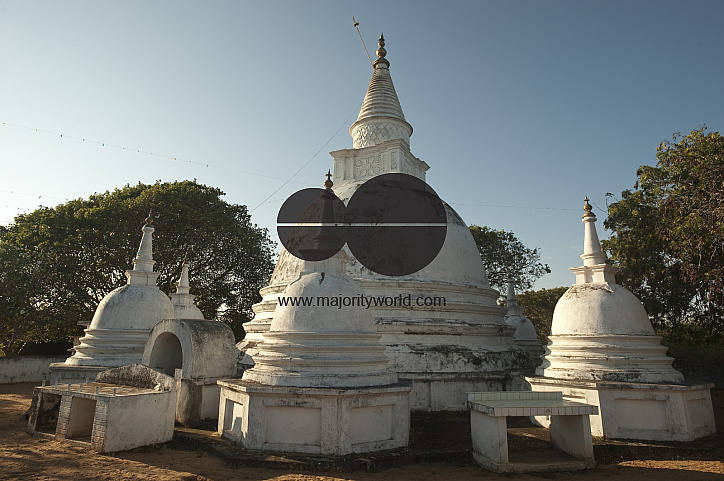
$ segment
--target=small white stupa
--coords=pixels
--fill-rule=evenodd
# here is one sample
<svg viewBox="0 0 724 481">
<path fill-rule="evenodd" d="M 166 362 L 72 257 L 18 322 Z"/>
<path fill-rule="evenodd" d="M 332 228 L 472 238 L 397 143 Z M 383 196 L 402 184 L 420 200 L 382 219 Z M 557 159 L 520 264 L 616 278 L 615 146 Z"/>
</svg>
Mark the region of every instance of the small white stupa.
<svg viewBox="0 0 724 481">
<path fill-rule="evenodd" d="M 187 258 L 184 258 L 182 265 L 182 273 L 177 288 L 177 292 L 169 295 L 174 309 L 176 319 L 195 319 L 204 320 L 203 314 L 198 307 L 194 304 L 195 295 L 190 294 L 189 277 L 188 268 L 189 270 L 189 263 Z"/>
<path fill-rule="evenodd" d="M 522 308 L 518 303 L 515 291 L 515 281 L 510 278 L 507 282 L 507 298 L 506 296 L 507 312 L 505 318 L 505 322 L 516 329 L 513 339 L 516 344 L 524 348 L 529 354 L 535 366 L 540 365 L 540 356 L 545 352 L 539 340 L 533 323 L 526 317 L 522 314 Z"/>
<path fill-rule="evenodd" d="M 158 322 L 174 317 L 174 308 L 168 296 L 158 289 L 156 283 L 159 273 L 153 271 L 154 262 L 152 252 L 153 217 L 149 214 L 144 227 L 139 250 L 133 262 L 133 269 L 126 271 L 127 285 L 117 288 L 105 296 L 99 304 L 89 327 L 75 349 L 75 353 L 64 362 L 51 364 L 51 380 L 62 379 L 83 379 L 87 377 L 94 379 L 97 373 L 105 369 L 132 364 L 141 363 L 145 345 L 151 330 Z"/>
<path fill-rule="evenodd" d="M 241 380 L 218 381 L 221 386 L 220 414 L 218 428 L 223 436 L 241 443 L 248 449 L 257 449 L 339 455 L 383 450 L 406 446 L 409 438 L 410 406 L 410 384 L 398 382 L 396 373 L 388 368 L 389 361 L 370 313 L 363 301 L 366 292 L 351 278 L 344 274 L 345 252 L 340 251 L 328 260 L 313 262 L 305 260 L 302 270 L 281 295 L 288 300 L 311 299 L 310 305 L 277 305 L 269 330 L 265 332 L 253 368 L 245 371 Z"/>
<path fill-rule="evenodd" d="M 626 439 L 688 441 L 716 432 L 709 390 L 713 384 L 686 383 L 681 373 L 672 367 L 672 358 L 666 356 L 667 348 L 661 345 L 661 337 L 656 335 L 643 305 L 630 291 L 615 282 L 616 268 L 608 264 L 601 248 L 595 227 L 596 218 L 586 197 L 583 220 L 585 227 L 583 265 L 570 269 L 576 274 L 576 283 L 564 294 L 555 307 L 549 341 L 543 361 L 536 371 L 537 376 L 526 378 L 534 390 L 563 391 L 564 395 L 600 406 L 600 414 L 591 418 L 592 435 Z"/>
</svg>

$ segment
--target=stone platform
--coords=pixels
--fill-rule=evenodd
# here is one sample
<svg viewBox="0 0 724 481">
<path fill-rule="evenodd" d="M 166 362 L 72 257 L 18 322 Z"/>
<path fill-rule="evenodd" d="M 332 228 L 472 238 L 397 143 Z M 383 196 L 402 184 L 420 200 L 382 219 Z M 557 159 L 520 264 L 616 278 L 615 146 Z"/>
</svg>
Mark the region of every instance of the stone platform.
<svg viewBox="0 0 724 481">
<path fill-rule="evenodd" d="M 234 380 L 217 381 L 221 387 L 221 397 L 219 405 L 218 431 L 225 437 L 240 443 L 248 449 L 338 455 L 393 449 L 407 445 L 409 436 L 409 398 L 410 386 L 404 383 L 370 387 L 344 388 L 318 388 L 270 386 L 248 381 Z"/>
<path fill-rule="evenodd" d="M 591 432 L 593 436 L 601 436 L 612 439 L 629 439 L 659 441 L 674 441 L 687 442 L 716 433 L 710 390 L 714 385 L 710 383 L 691 383 L 665 384 L 599 381 L 566 380 L 536 376 L 525 378 L 534 391 L 562 391 L 564 398 L 599 406 L 599 414 L 590 416 Z M 543 416 L 539 416 L 535 420 L 546 427 L 550 421 Z"/>
<path fill-rule="evenodd" d="M 173 435 L 176 394 L 174 390 L 160 391 L 137 387 L 91 382 L 92 383 L 62 384 L 35 387 L 30 410 L 27 432 L 61 441 L 69 441 L 82 444 L 97 452 L 112 452 L 132 449 L 136 447 L 170 441 Z"/>
</svg>

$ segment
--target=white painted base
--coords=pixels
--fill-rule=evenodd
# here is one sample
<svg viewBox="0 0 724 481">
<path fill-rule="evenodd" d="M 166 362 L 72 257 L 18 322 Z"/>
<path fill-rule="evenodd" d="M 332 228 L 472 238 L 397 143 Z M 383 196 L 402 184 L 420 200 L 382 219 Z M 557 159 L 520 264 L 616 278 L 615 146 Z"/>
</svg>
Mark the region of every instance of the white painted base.
<svg viewBox="0 0 724 481">
<path fill-rule="evenodd" d="M 218 429 L 224 437 L 240 443 L 249 449 L 275 451 L 336 455 L 377 451 L 407 446 L 409 439 L 410 415 L 409 397 L 411 387 L 402 383 L 378 387 L 366 387 L 342 389 L 328 388 L 300 388 L 263 385 L 241 380 L 218 381 L 221 388 Z"/>
<path fill-rule="evenodd" d="M 591 431 L 593 435 L 607 438 L 661 441 L 681 441 L 685 442 L 716 433 L 710 390 L 715 385 L 708 383 L 657 384 L 597 381 L 568 380 L 539 377 L 525 377 L 533 391 L 562 391 L 565 398 L 599 406 L 599 414 L 590 416 Z M 534 421 L 543 426 L 548 426 L 551 422 L 544 416 L 537 416 Z"/>
</svg>

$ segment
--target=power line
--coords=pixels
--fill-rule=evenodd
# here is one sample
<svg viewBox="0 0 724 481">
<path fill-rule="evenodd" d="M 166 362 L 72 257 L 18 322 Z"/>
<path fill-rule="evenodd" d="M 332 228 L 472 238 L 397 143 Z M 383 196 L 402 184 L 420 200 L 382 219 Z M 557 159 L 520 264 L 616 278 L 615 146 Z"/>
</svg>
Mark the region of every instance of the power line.
<svg viewBox="0 0 724 481">
<path fill-rule="evenodd" d="M 176 161 L 225 170 L 244 174 L 257 176 L 277 180 L 284 180 L 284 178 L 223 166 L 164 154 L 160 154 L 136 148 L 113 144 L 86 138 L 73 136 L 12 123 L 8 122 L 2 122 L 2 126 L 9 126 L 55 136 L 59 136 L 60 138 L 76 140 L 106 147 L 118 149 L 124 151 L 140 153 L 172 161 Z"/>
<path fill-rule="evenodd" d="M 446 202 L 450 205 L 471 206 L 481 207 L 502 208 L 526 209 L 531 210 L 543 210 L 566 211 L 573 211 L 578 210 L 573 208 L 549 207 L 520 206 L 510 205 L 484 204 L 460 203 Z"/>
<path fill-rule="evenodd" d="M 362 104 L 360 104 L 340 126 L 335 132 L 319 150 L 286 181 L 283 184 L 260 203 L 255 205 L 255 207 L 248 212 L 252 213 L 259 207 L 264 204 L 273 196 L 294 179 L 294 177 L 302 171 L 333 139 L 339 132 L 349 121 L 354 115 L 360 109 Z"/>
<path fill-rule="evenodd" d="M 20 192 L 9 190 L 11 191 L 5 190 L 0 190 L 0 192 L 13 194 L 16 195 L 22 195 L 36 197 L 37 195 L 38 199 L 39 199 L 43 197 L 53 199 L 63 200 L 67 201 L 69 200 L 68 198 L 56 197 L 52 196 L 35 194 Z"/>
</svg>

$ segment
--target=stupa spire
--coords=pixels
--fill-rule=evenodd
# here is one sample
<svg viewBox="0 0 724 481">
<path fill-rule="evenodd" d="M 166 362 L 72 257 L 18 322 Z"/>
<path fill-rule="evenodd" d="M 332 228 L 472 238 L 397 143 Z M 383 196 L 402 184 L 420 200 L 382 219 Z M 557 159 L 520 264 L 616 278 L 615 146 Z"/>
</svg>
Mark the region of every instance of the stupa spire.
<svg viewBox="0 0 724 481">
<path fill-rule="evenodd" d="M 396 139 L 404 139 L 409 145 L 409 139 L 412 134 L 413 129 L 406 121 L 390 75 L 389 70 L 390 63 L 386 58 L 387 53 L 384 36 L 381 35 L 378 42 L 377 58 L 373 63 L 373 75 L 356 122 L 350 128 L 350 134 L 353 139 L 353 147 L 356 149 L 373 146 L 386 141 Z"/>
<path fill-rule="evenodd" d="M 141 242 L 136 257 L 133 261 L 135 271 L 149 272 L 153 272 L 153 266 L 155 262 L 152 255 L 152 235 L 155 229 L 152 227 L 153 219 L 153 211 L 150 211 L 148 216 L 145 220 L 146 224 L 143 226 L 142 231 L 143 232 Z"/>
<path fill-rule="evenodd" d="M 591 266 L 606 263 L 606 257 L 601 248 L 597 233 L 595 226 L 596 218 L 592 211 L 592 207 L 587 196 L 585 198 L 584 210 L 585 212 L 582 218 L 585 227 L 584 236 L 584 248 L 583 253 L 580 257 L 584 260 L 584 266 Z"/>
<path fill-rule="evenodd" d="M 189 265 L 188 258 L 189 257 L 185 256 L 182 265 L 182 270 L 180 279 L 178 284 L 176 294 L 190 294 L 189 278 L 188 271 Z"/>
<path fill-rule="evenodd" d="M 521 308 L 519 307 L 515 291 L 515 283 L 514 279 L 507 279 L 507 294 L 506 299 L 507 309 L 508 315 L 514 314 L 521 315 L 522 313 Z"/>
<path fill-rule="evenodd" d="M 607 258 L 601 247 L 595 226 L 596 218 L 592 211 L 592 207 L 587 196 L 584 198 L 584 214 L 582 218 L 584 225 L 584 239 L 583 254 L 580 256 L 583 261 L 583 265 L 569 269 L 576 274 L 576 284 L 599 283 L 615 284 L 615 274 L 618 269 L 607 263 Z"/>
<path fill-rule="evenodd" d="M 170 294 L 171 301 L 174 309 L 174 317 L 177 319 L 195 319 L 204 320 L 203 314 L 200 310 L 194 303 L 195 295 L 190 294 L 188 252 L 182 261 L 182 272 L 177 287 L 176 293 Z"/>
</svg>

